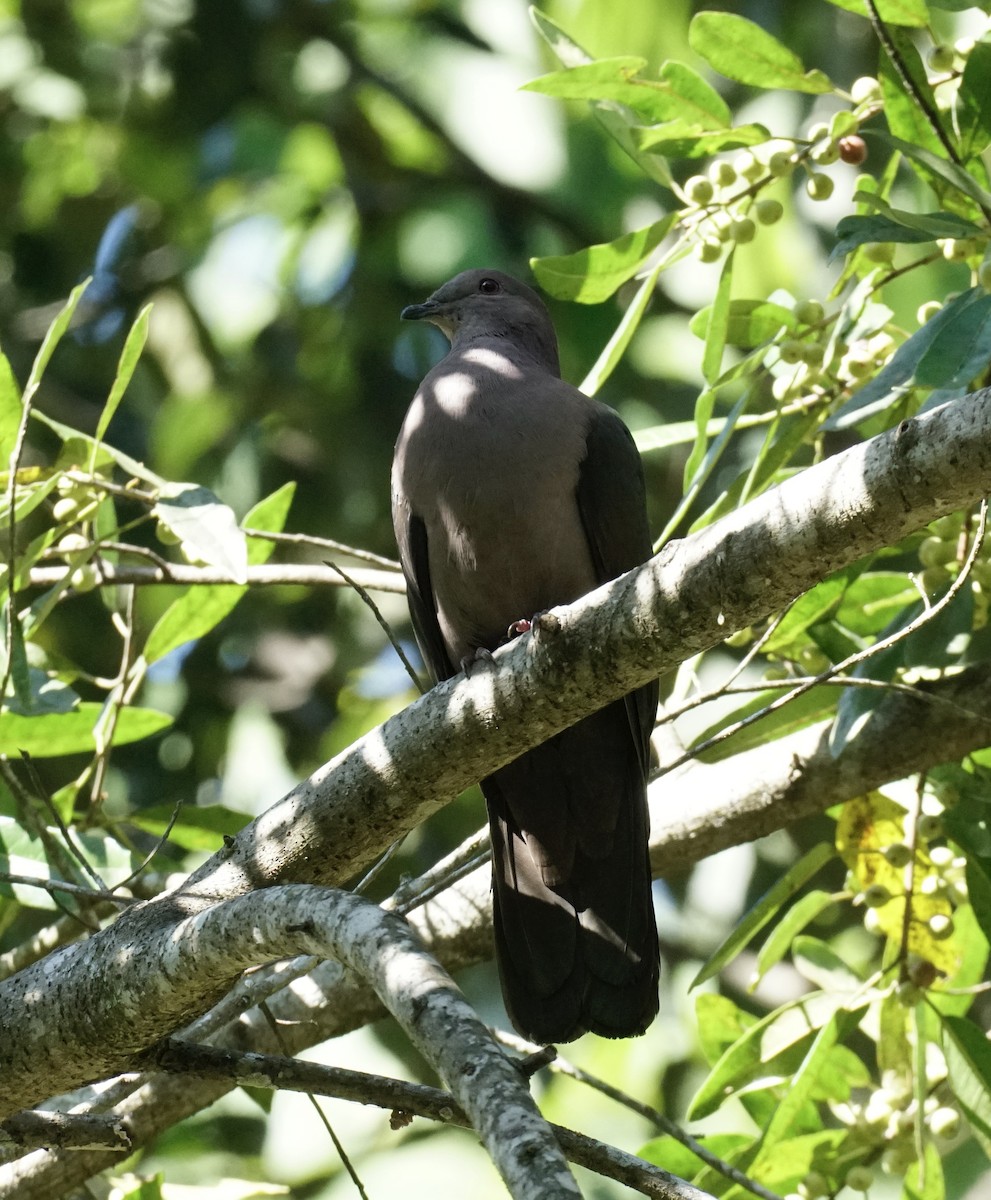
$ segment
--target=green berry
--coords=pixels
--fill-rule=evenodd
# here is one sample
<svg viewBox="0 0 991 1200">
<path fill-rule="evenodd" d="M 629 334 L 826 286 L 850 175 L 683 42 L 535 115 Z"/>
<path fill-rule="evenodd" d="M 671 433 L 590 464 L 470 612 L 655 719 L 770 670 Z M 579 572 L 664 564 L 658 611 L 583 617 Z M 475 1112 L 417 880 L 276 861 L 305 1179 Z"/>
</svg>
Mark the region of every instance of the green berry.
<svg viewBox="0 0 991 1200">
<path fill-rule="evenodd" d="M 81 593 L 87 592 L 96 587 L 100 580 L 99 573 L 95 564 L 90 562 L 74 569 L 70 577 L 70 583 L 74 591 Z"/>
<path fill-rule="evenodd" d="M 834 113 L 830 121 L 829 132 L 831 138 L 838 140 L 856 131 L 859 125 L 859 120 L 851 111 L 844 109 Z"/>
<path fill-rule="evenodd" d="M 746 244 L 753 241 L 756 231 L 756 227 L 753 220 L 748 217 L 744 217 L 733 221 L 730 227 L 730 237 L 736 244 Z"/>
<path fill-rule="evenodd" d="M 851 88 L 851 97 L 855 104 L 859 105 L 881 101 L 882 96 L 881 87 L 877 77 L 863 76 L 855 80 Z"/>
<path fill-rule="evenodd" d="M 81 534 L 75 533 L 70 533 L 61 538 L 55 547 L 56 552 L 63 557 L 70 558 L 88 549 L 90 545 L 89 540 Z"/>
<path fill-rule="evenodd" d="M 783 207 L 780 202 L 774 199 L 765 199 L 758 202 L 754 207 L 754 214 L 758 222 L 763 225 L 772 225 L 778 222 L 783 216 Z"/>
<path fill-rule="evenodd" d="M 866 908 L 874 909 L 883 907 L 891 901 L 892 897 L 890 890 L 882 884 L 875 883 L 869 886 L 864 892 L 863 901 Z"/>
<path fill-rule="evenodd" d="M 980 264 L 978 271 L 978 284 L 987 291 L 991 291 L 991 261 L 986 260 Z"/>
<path fill-rule="evenodd" d="M 824 318 L 824 307 L 819 301 L 810 299 L 799 302 L 795 307 L 794 313 L 797 320 L 804 325 L 812 325 L 817 324 Z"/>
<path fill-rule="evenodd" d="M 762 176 L 765 170 L 764 166 L 750 151 L 744 151 L 734 159 L 733 165 L 737 173 L 749 182 L 753 182 Z"/>
<path fill-rule="evenodd" d="M 779 150 L 772 153 L 769 158 L 767 164 L 769 173 L 775 177 L 782 177 L 791 173 L 795 166 L 795 162 L 791 152 L 783 150 Z"/>
<path fill-rule="evenodd" d="M 75 497 L 67 495 L 55 502 L 52 510 L 55 521 L 60 524 L 67 524 L 74 520 L 80 511 L 80 505 Z"/>
<path fill-rule="evenodd" d="M 704 263 L 714 263 L 720 259 L 722 252 L 722 245 L 720 241 L 712 238 L 707 238 L 696 244 L 695 253 L 699 260 Z"/>
<path fill-rule="evenodd" d="M 950 573 L 944 566 L 936 566 L 925 569 L 921 574 L 921 584 L 928 595 L 932 595 L 943 589 L 950 581 Z"/>
<path fill-rule="evenodd" d="M 929 918 L 928 925 L 929 932 L 932 937 L 937 940 L 945 940 L 953 934 L 954 930 L 953 919 L 949 916 L 942 913 L 937 913 Z"/>
<path fill-rule="evenodd" d="M 723 188 L 731 186 L 737 180 L 737 173 L 732 163 L 727 160 L 719 160 L 711 164 L 709 171 L 709 177 L 714 185 Z"/>
<path fill-rule="evenodd" d="M 934 1136 L 947 1140 L 954 1138 L 960 1130 L 961 1120 L 959 1113 L 954 1109 L 948 1106 L 939 1106 L 928 1119 L 928 1127 Z"/>
<path fill-rule="evenodd" d="M 688 179 L 684 188 L 686 196 L 691 203 L 697 206 L 704 206 L 712 200 L 714 193 L 712 182 L 706 177 L 701 175 L 695 175 Z"/>
<path fill-rule="evenodd" d="M 854 1191 L 867 1192 L 874 1183 L 874 1172 L 868 1167 L 859 1164 L 848 1171 L 844 1181 L 846 1187 Z"/>
<path fill-rule="evenodd" d="M 834 187 L 833 180 L 827 174 L 816 172 L 809 177 L 806 183 L 806 191 L 811 200 L 818 202 L 828 200 L 832 194 Z"/>
<path fill-rule="evenodd" d="M 943 566 L 955 560 L 956 556 L 956 544 L 935 536 L 930 536 L 925 538 L 919 547 L 918 556 L 923 567 Z"/>
<path fill-rule="evenodd" d="M 930 51 L 927 57 L 928 66 L 934 71 L 941 73 L 952 71 L 954 65 L 955 55 L 953 47 L 945 44 L 937 44 Z"/>
<path fill-rule="evenodd" d="M 942 818 L 936 814 L 924 813 L 919 818 L 917 824 L 917 832 L 920 838 L 926 841 L 930 841 L 942 837 L 944 832 L 944 828 Z"/>
<path fill-rule="evenodd" d="M 920 326 L 932 319 L 942 308 L 941 302 L 933 300 L 923 304 L 918 308 L 916 316 Z"/>
<path fill-rule="evenodd" d="M 814 148 L 811 155 L 812 160 L 818 164 L 825 165 L 830 165 L 836 162 L 840 158 L 839 143 L 831 139 Z"/>
<path fill-rule="evenodd" d="M 884 848 L 883 855 L 889 865 L 896 869 L 901 869 L 908 865 L 912 858 L 912 852 L 909 846 L 903 843 L 894 843 Z"/>
</svg>

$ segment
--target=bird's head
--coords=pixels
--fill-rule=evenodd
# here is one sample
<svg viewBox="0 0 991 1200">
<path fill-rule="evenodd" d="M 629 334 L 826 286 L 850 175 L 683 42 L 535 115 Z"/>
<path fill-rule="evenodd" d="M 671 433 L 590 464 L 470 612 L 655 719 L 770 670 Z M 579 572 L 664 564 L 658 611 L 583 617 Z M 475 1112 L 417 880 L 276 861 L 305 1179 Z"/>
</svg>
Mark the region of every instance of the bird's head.
<svg viewBox="0 0 991 1200">
<path fill-rule="evenodd" d="M 402 310 L 401 317 L 406 320 L 426 320 L 441 329 L 456 349 L 481 341 L 503 339 L 531 355 L 547 369 L 558 375 L 559 371 L 556 335 L 548 312 L 542 300 L 533 289 L 513 277 L 495 269 L 473 269 L 461 273 L 441 286 L 424 303 L 411 305 Z"/>
</svg>

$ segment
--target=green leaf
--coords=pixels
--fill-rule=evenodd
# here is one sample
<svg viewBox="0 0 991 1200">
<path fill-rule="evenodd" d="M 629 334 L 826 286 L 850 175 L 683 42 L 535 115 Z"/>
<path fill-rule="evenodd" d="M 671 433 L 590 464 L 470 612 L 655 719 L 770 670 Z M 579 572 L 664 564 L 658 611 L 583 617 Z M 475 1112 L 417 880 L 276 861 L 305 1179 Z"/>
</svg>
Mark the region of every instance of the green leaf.
<svg viewBox="0 0 991 1200">
<path fill-rule="evenodd" d="M 827 75 L 818 70 L 806 71 L 800 59 L 794 53 L 761 27 L 743 17 L 728 12 L 701 12 L 694 16 L 689 27 L 689 43 L 692 49 L 728 78 L 763 89 L 781 88 L 810 93 L 823 93 L 835 90 Z"/>
<path fill-rule="evenodd" d="M 881 85 L 885 117 L 891 134 L 915 145 L 921 146 L 936 154 L 945 155 L 943 144 L 915 96 L 909 93 L 902 80 L 900 70 L 893 65 L 888 54 L 882 53 L 878 73 Z M 889 29 L 888 33 L 913 84 L 914 89 L 924 98 L 930 113 L 938 114 L 937 104 L 924 66 L 911 36 L 897 29 Z"/>
<path fill-rule="evenodd" d="M 235 583 L 244 583 L 246 579 L 247 553 L 245 536 L 239 528 L 233 511 L 210 491 L 202 486 L 186 483 L 167 484 L 161 489 L 160 498 L 152 510 L 153 515 L 191 551 L 192 555 L 227 572 Z"/>
<path fill-rule="evenodd" d="M 733 265 L 735 254 L 731 251 L 724 261 L 714 300 L 709 310 L 709 318 L 706 325 L 705 344 L 702 366 L 703 377 L 711 389 L 720 372 L 726 342 L 729 318 Z"/>
<path fill-rule="evenodd" d="M 864 216 L 856 215 L 845 217 L 837 224 L 836 232 L 838 240 L 831 251 L 830 260 L 847 254 L 860 245 L 881 242 L 913 244 L 929 242 L 944 238 L 960 239 L 981 234 L 979 227 L 971 221 L 951 213 L 936 212 L 916 217 L 912 214 L 904 214 L 905 220 L 899 210 L 889 209 L 889 216 L 877 213 Z"/>
<path fill-rule="evenodd" d="M 983 288 L 970 288 L 952 299 L 924 325 L 902 344 L 879 374 L 851 397 L 826 424 L 827 429 L 844 430 L 855 426 L 867 417 L 882 411 L 915 385 L 919 365 L 938 339 L 945 337 L 947 346 L 974 345 L 974 327 L 969 319 L 954 331 L 954 327 L 971 306 L 976 306 L 981 317 L 979 324 L 983 329 L 983 316 L 989 297 Z M 938 362 L 935 358 L 929 364 L 930 377 L 939 375 Z M 959 356 L 954 365 L 955 371 L 960 365 Z"/>
<path fill-rule="evenodd" d="M 639 121 L 635 114 L 624 108 L 617 110 L 615 102 L 590 99 L 589 103 L 596 118 L 606 131 L 649 178 L 669 188 L 673 186 L 673 180 L 666 161 L 658 155 L 641 152 L 635 144 L 632 131 Z M 547 16 L 532 6 L 529 13 L 532 23 L 561 63 L 568 68 L 594 63 L 592 57 Z"/>
<path fill-rule="evenodd" d="M 0 743 L 10 755 L 23 750 L 35 758 L 52 758 L 70 754 L 87 753 L 94 749 L 94 733 L 105 707 L 98 703 L 82 703 L 69 712 L 29 715 L 7 712 L 0 714 Z M 125 708 L 119 713 L 114 733 L 114 744 L 131 743 L 160 732 L 172 724 L 172 718 L 169 714 L 146 708 Z"/>
<path fill-rule="evenodd" d="M 677 216 L 673 213 L 647 227 L 624 235 L 610 243 L 594 245 L 570 255 L 530 259 L 530 264 L 536 278 L 545 291 L 556 298 L 592 304 L 603 302 L 635 274 L 672 228 Z"/>
<path fill-rule="evenodd" d="M 835 849 L 829 843 L 820 843 L 807 852 L 748 912 L 702 967 L 693 980 L 691 986 L 696 987 L 715 975 L 742 950 L 745 945 L 762 929 L 823 865 L 835 857 Z"/>
<path fill-rule="evenodd" d="M 777 922 L 758 952 L 755 968 L 749 985 L 752 989 L 770 969 L 782 960 L 788 952 L 795 937 L 822 913 L 837 902 L 830 892 L 816 889 L 801 897 Z"/>
<path fill-rule="evenodd" d="M 827 1024 L 844 1004 L 844 999 L 816 993 L 782 1006 L 756 1022 L 741 1014 L 742 1033 L 734 1042 L 725 1048 L 689 1105 L 688 1119 L 700 1119 L 715 1112 L 730 1095 L 765 1091 L 779 1086 L 800 1066 L 818 1029 Z M 699 1027 L 703 1028 L 704 1016 L 700 1008 L 698 1014 Z"/>
<path fill-rule="evenodd" d="M 124 471 L 135 478 L 143 480 L 158 489 L 166 486 L 166 481 L 142 463 L 123 452 L 105 443 L 100 443 L 95 439 L 36 410 L 32 410 L 31 417 L 56 433 L 67 443 L 75 441 L 84 444 L 91 450 L 95 446 L 100 454 L 105 454 Z M 77 457 L 72 461 L 82 464 Z"/>
<path fill-rule="evenodd" d="M 835 1012 L 817 1034 L 777 1108 L 762 1138 L 762 1146 L 752 1166 L 752 1170 L 759 1171 L 761 1163 L 768 1161 L 768 1154 L 776 1153 L 778 1143 L 795 1128 L 798 1116 L 806 1102 L 812 1098 L 822 1074 L 826 1068 L 832 1050 L 856 1028 L 867 1006 L 863 1006 L 857 1010 Z"/>
<path fill-rule="evenodd" d="M 34 361 L 24 393 L 25 402 L 30 402 L 36 391 L 46 367 L 69 325 L 76 309 L 90 281 L 88 278 L 73 289 L 66 303 L 46 333 Z"/>
<path fill-rule="evenodd" d="M 633 131 L 634 142 L 641 150 L 651 150 L 671 158 L 695 158 L 708 156 L 724 150 L 761 144 L 769 140 L 771 135 L 765 126 L 757 124 L 746 124 L 723 130 L 703 132 L 696 132 L 687 122 L 673 121 L 667 123 Z"/>
<path fill-rule="evenodd" d="M 643 58 L 617 57 L 591 61 L 543 76 L 524 85 L 524 89 L 571 100 L 608 100 L 624 104 L 643 121 L 652 124 L 678 123 L 696 133 L 726 129 L 731 119 L 730 109 L 718 92 L 690 67 L 680 62 L 668 61 L 663 64 L 657 80 L 637 77 L 647 64 Z"/>
<path fill-rule="evenodd" d="M 902 1200 L 945 1200 L 946 1193 L 941 1154 L 933 1140 L 926 1140 L 923 1158 L 910 1164 L 906 1172 Z"/>
<path fill-rule="evenodd" d="M 832 947 L 822 940 L 808 935 L 795 937 L 792 949 L 792 957 L 798 971 L 813 984 L 835 999 L 858 995 L 862 986 L 862 979 Z"/>
<path fill-rule="evenodd" d="M 767 655 L 785 655 L 789 649 L 805 642 L 805 636 L 809 628 L 831 617 L 836 612 L 856 570 L 849 569 L 821 582 L 794 602 L 763 646 L 763 652 Z"/>
<path fill-rule="evenodd" d="M 0 468 L 6 470 L 15 445 L 22 414 L 22 408 L 20 390 L 9 362 L 5 355 L 0 352 Z"/>
<path fill-rule="evenodd" d="M 961 1017 L 947 1015 L 942 1018 L 943 1037 L 942 1044 L 947 1063 L 948 1077 L 954 1096 L 985 1154 L 991 1154 L 991 1045 L 980 1028 L 971 1021 Z"/>
<path fill-rule="evenodd" d="M 203 636 L 217 625 L 235 606 L 247 589 L 244 585 L 220 584 L 188 587 L 161 616 L 149 635 L 144 651 L 145 661 L 151 665 L 179 646 Z M 260 502 L 245 516 L 244 523 L 246 527 L 272 532 L 282 531 L 295 490 L 295 484 L 288 483 Z M 274 549 L 274 543 L 252 538 L 247 541 L 247 564 L 252 565 L 266 561 Z"/>
<path fill-rule="evenodd" d="M 784 1139 L 776 1144 L 774 1154 L 747 1168 L 747 1174 L 768 1188 L 783 1195 L 796 1193 L 804 1179 L 815 1170 L 821 1172 L 835 1162 L 848 1135 L 846 1130 L 824 1129 L 816 1132 L 806 1133 Z M 742 1194 L 733 1193 L 735 1200 L 744 1200 Z"/>
<path fill-rule="evenodd" d="M 718 1061 L 728 1047 L 732 1045 L 748 1030 L 756 1024 L 756 1018 L 741 1009 L 730 999 L 717 993 L 703 993 L 696 997 L 696 1022 L 700 1047 L 705 1058 L 710 1065 Z"/>
<path fill-rule="evenodd" d="M 670 1135 L 666 1135 L 651 1140 L 637 1150 L 638 1156 L 683 1180 L 697 1181 L 699 1172 L 706 1169 L 707 1164 L 693 1153 L 691 1149 Z M 703 1142 L 707 1150 L 724 1161 L 734 1162 L 743 1151 L 754 1143 L 752 1135 L 726 1133 L 706 1135 Z"/>
<path fill-rule="evenodd" d="M 932 151 L 923 146 L 914 144 L 899 137 L 877 131 L 872 135 L 899 151 L 908 158 L 924 167 L 930 174 L 948 183 L 955 189 L 972 200 L 982 209 L 991 208 L 991 194 L 984 188 L 965 170 L 941 155 L 945 153 L 941 148 L 937 151 Z"/>
<path fill-rule="evenodd" d="M 929 24 L 929 16 L 925 0 L 876 0 L 876 6 L 881 20 L 890 25 L 899 25 L 922 28 Z M 865 0 L 827 0 L 834 6 L 867 18 L 870 14 Z M 972 0 L 967 0 L 967 7 L 971 4 Z"/>
<path fill-rule="evenodd" d="M 915 370 L 915 382 L 922 387 L 943 388 L 969 384 L 981 373 L 986 370 L 991 359 L 991 295 L 984 293 L 963 309 L 954 321 L 940 328 L 935 339 L 921 357 Z"/>
<path fill-rule="evenodd" d="M 833 714 L 836 704 L 835 688 L 818 686 L 808 690 L 772 712 L 735 733 L 724 741 L 705 749 L 699 749 L 707 740 L 731 725 L 764 709 L 783 694 L 783 689 L 773 689 L 760 693 L 730 713 L 724 714 L 702 732 L 693 742 L 694 752 L 702 762 L 715 762 L 786 736 Z"/>
<path fill-rule="evenodd" d="M 956 107 L 956 117 L 962 157 L 966 160 L 981 154 L 991 142 L 991 44 L 979 40 L 969 54 L 957 94 Z"/>
<path fill-rule="evenodd" d="M 662 261 L 650 270 L 641 282 L 638 290 L 609 341 L 580 385 L 580 390 L 594 397 L 624 354 L 653 296 L 658 277 L 666 264 Z"/>
<path fill-rule="evenodd" d="M 98 448 L 105 436 L 106 432 L 130 382 L 146 341 L 149 327 L 151 308 L 150 303 L 142 309 L 129 332 L 120 356 L 117 373 L 106 403 L 97 424 L 89 471 L 95 470 Z"/>
<path fill-rule="evenodd" d="M 640 57 L 622 56 L 590 61 L 539 77 L 523 85 L 522 89 L 560 98 L 585 100 L 606 99 L 616 100 L 634 109 L 639 100 L 646 97 L 647 89 L 633 82 L 634 77 L 647 66 L 647 60 Z"/>
<path fill-rule="evenodd" d="M 783 329 L 793 330 L 797 324 L 793 313 L 783 306 L 767 300 L 747 299 L 730 300 L 726 324 L 725 339 L 727 344 L 747 349 L 751 349 L 769 342 Z M 712 305 L 702 309 L 691 318 L 689 327 L 694 336 L 704 339 L 710 323 Z"/>
</svg>

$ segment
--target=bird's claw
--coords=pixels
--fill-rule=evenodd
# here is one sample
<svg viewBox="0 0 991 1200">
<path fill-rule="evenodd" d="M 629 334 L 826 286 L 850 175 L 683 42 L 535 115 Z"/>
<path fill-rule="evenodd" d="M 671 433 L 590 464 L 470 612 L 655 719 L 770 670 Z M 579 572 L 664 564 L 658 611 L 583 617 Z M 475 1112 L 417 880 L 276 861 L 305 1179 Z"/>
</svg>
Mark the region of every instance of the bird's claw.
<svg viewBox="0 0 991 1200">
<path fill-rule="evenodd" d="M 493 655 L 486 647 L 477 647 L 470 653 L 462 657 L 460 661 L 460 666 L 466 677 L 470 678 L 472 669 L 477 662 L 482 661 L 493 662 Z"/>
<path fill-rule="evenodd" d="M 511 641 L 516 637 L 528 632 L 532 632 L 535 636 L 539 633 L 544 616 L 544 612 L 538 612 L 529 618 L 522 618 L 511 623 L 507 629 L 506 640 Z"/>
</svg>

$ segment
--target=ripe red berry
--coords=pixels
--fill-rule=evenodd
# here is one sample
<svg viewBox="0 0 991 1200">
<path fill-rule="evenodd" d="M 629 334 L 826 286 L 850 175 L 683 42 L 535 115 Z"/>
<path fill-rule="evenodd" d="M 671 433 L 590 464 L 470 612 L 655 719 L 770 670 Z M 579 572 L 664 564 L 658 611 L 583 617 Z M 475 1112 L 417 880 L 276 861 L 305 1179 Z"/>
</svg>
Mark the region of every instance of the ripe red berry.
<svg viewBox="0 0 991 1200">
<path fill-rule="evenodd" d="M 864 162 L 868 153 L 866 144 L 863 138 L 858 135 L 849 135 L 839 140 L 839 154 L 842 161 L 846 163 L 856 165 Z"/>
</svg>

